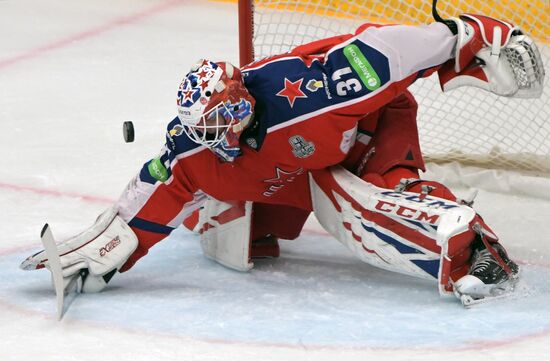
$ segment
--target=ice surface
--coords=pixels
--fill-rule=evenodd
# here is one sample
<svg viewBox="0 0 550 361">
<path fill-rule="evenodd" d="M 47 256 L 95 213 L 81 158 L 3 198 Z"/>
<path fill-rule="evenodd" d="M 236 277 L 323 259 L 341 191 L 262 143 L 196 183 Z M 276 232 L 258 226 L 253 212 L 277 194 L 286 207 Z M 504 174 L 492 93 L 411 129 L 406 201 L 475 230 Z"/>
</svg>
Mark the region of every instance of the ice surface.
<svg viewBox="0 0 550 361">
<path fill-rule="evenodd" d="M 464 310 L 455 299 L 441 299 L 432 283 L 379 270 L 360 262 L 311 220 L 299 240 L 283 243 L 281 259 L 257 261 L 254 270 L 247 274 L 228 270 L 202 256 L 196 236 L 179 229 L 126 274 L 117 275 L 103 294 L 77 296 L 62 322 L 56 322 L 55 299 L 47 271 L 25 272 L 18 269 L 19 262 L 40 247 L 39 232 L 46 220 L 59 240 L 72 235 L 92 223 L 97 214 L 113 202 L 142 163 L 160 151 L 166 122 L 175 115 L 175 94 L 180 78 L 200 56 L 237 62 L 236 7 L 231 4 L 192 1 L 100 0 L 92 2 L 0 0 L 0 245 L 0 360 L 87 360 L 406 360 L 545 360 L 550 350 L 550 247 L 548 243 L 550 202 L 530 197 L 481 191 L 475 205 L 503 240 L 512 256 L 524 265 L 520 291 L 529 296 Z M 136 127 L 136 142 L 125 145 L 122 136 L 122 121 L 132 120 Z"/>
</svg>

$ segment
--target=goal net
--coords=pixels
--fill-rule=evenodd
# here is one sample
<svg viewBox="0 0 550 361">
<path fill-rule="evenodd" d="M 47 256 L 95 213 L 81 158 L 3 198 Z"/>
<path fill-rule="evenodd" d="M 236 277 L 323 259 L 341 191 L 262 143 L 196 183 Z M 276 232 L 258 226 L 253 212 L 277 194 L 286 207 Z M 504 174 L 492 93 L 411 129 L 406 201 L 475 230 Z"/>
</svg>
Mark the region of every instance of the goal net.
<svg viewBox="0 0 550 361">
<path fill-rule="evenodd" d="M 520 170 L 550 176 L 550 88 L 547 76 L 541 99 L 519 99 L 500 97 L 472 87 L 464 87 L 442 94 L 436 73 L 429 78 L 417 81 L 410 88 L 419 103 L 418 120 L 421 144 L 426 160 L 439 163 L 457 161 L 461 163 L 493 168 Z M 250 0 L 239 0 L 240 34 L 240 50 L 241 64 L 287 51 L 294 46 L 322 38 L 345 33 L 352 33 L 358 25 L 366 22 L 412 24 L 423 24 L 433 22 L 431 14 L 431 0 Z M 463 13 L 483 14 L 510 21 L 536 40 L 544 62 L 546 74 L 550 74 L 550 6 L 548 0 L 439 0 L 438 9 L 443 18 L 455 17 Z"/>
</svg>

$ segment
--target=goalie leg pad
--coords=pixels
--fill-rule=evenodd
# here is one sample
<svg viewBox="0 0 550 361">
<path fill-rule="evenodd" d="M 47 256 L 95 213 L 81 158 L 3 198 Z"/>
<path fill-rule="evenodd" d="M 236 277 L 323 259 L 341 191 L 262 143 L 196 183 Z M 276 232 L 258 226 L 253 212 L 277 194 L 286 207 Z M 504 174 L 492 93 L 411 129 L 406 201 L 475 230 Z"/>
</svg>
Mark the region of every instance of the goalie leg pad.
<svg viewBox="0 0 550 361">
<path fill-rule="evenodd" d="M 227 267 L 240 271 L 249 271 L 253 266 L 252 258 L 278 257 L 280 253 L 278 239 L 294 239 L 298 237 L 310 212 L 297 208 L 288 206 L 248 202 L 223 202 L 210 198 L 200 211 L 198 225 L 203 253 L 209 258 Z"/>
<path fill-rule="evenodd" d="M 323 227 L 362 260 L 377 267 L 418 277 L 437 280 L 441 294 L 452 293 L 452 279 L 456 280 L 467 272 L 469 255 L 469 247 L 474 238 L 471 222 L 476 218 L 475 212 L 469 207 L 441 198 L 407 192 L 398 192 L 378 187 L 367 183 L 339 166 L 328 169 L 312 172 L 310 176 L 313 207 L 316 216 Z"/>
<path fill-rule="evenodd" d="M 250 251 L 251 247 L 250 237 L 251 233 L 252 202 L 221 202 L 209 197 L 205 203 L 199 214 L 199 232 L 201 235 L 201 246 L 205 256 L 227 267 L 240 271 L 247 271 L 253 268 Z"/>
<path fill-rule="evenodd" d="M 127 260 L 137 247 L 138 239 L 131 229 L 117 214 L 117 207 L 112 207 L 99 216 L 95 223 L 87 230 L 59 244 L 58 246 L 63 276 L 66 283 L 84 269 L 86 276 L 83 281 L 82 292 L 98 292 L 102 290 L 114 274 Z M 48 260 L 43 250 L 27 258 L 20 267 L 25 270 L 41 269 L 48 266 Z"/>
</svg>

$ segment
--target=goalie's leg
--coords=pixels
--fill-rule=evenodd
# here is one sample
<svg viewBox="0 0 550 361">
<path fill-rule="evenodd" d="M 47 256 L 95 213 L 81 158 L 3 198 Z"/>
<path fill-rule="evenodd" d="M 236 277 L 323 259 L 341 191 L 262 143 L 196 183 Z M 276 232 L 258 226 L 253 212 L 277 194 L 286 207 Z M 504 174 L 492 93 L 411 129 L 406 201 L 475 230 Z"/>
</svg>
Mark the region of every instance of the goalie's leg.
<svg viewBox="0 0 550 361">
<path fill-rule="evenodd" d="M 196 230 L 201 236 L 201 245 L 205 256 L 227 267 L 241 271 L 249 271 L 253 266 L 253 259 L 279 256 L 278 238 L 291 240 L 298 237 L 309 215 L 310 211 L 289 206 L 248 202 L 222 202 L 209 198 L 199 212 L 196 222 L 192 219 L 185 223 L 186 227 Z"/>
<path fill-rule="evenodd" d="M 477 297 L 493 295 L 497 289 L 503 289 L 505 284 L 512 284 L 517 274 L 518 268 L 505 254 L 501 245 L 497 243 L 498 239 L 471 207 L 426 193 L 417 193 L 380 188 L 365 182 L 339 166 L 332 169 L 312 172 L 311 183 L 314 212 L 323 227 L 362 260 L 378 267 L 418 277 L 437 280 L 441 294 L 452 293 L 454 283 L 459 285 L 455 291 Z M 489 261 L 491 267 L 482 267 Z M 464 282 L 473 278 L 477 282 Z"/>
<path fill-rule="evenodd" d="M 251 235 L 252 242 L 251 247 L 251 258 L 278 257 L 280 252 L 279 249 L 278 239 L 293 240 L 299 236 L 304 225 L 311 211 L 308 211 L 290 206 L 261 203 L 254 203 L 253 207 L 252 222 L 251 226 L 252 230 Z"/>
<path fill-rule="evenodd" d="M 498 237 L 493 233 L 477 213 L 472 227 L 474 234 L 469 249 L 470 256 L 464 264 L 464 258 L 456 259 L 453 269 L 467 270 L 467 274 L 456 281 L 454 285 L 454 291 L 457 296 L 464 295 L 469 295 L 476 299 L 499 294 L 513 289 L 519 273 L 519 266 L 510 259 L 503 245 L 498 241 Z M 395 188 L 424 195 L 434 196 L 452 201 L 458 204 L 473 205 L 473 199 L 463 200 L 458 198 L 445 186 L 437 182 L 422 180 L 414 177 L 410 169 L 396 168 L 382 178 L 387 179 L 395 179 L 401 177 L 401 181 Z"/>
<path fill-rule="evenodd" d="M 348 163 L 346 167 L 360 177 L 338 171 L 315 175 L 311 189 L 322 188 L 321 199 L 314 200 L 317 215 L 324 219 L 329 214 L 347 230 L 335 225 L 330 226 L 338 239 L 356 251 L 359 257 L 370 263 L 395 271 L 437 278 L 443 291 L 452 291 L 452 283 L 462 279 L 457 288 L 466 293 L 482 288 L 488 290 L 496 288 L 496 284 L 508 283 L 516 277 L 517 267 L 508 257 L 494 234 L 479 215 L 470 208 L 473 200 L 459 200 L 444 184 L 420 179 L 418 169 L 424 169 L 416 124 L 417 105 L 412 95 L 407 92 L 396 98 L 379 112 L 375 120 L 363 124 L 372 135 L 372 140 L 363 146 L 358 142 L 353 150 L 364 153 L 352 164 Z M 327 209 L 320 211 L 320 206 L 328 195 Z M 491 268 L 480 267 L 488 261 L 488 257 L 492 257 Z M 465 223 L 457 221 L 459 217 L 469 220 Z M 350 236 L 358 242 L 351 242 Z M 334 212 L 328 211 L 332 206 Z M 495 277 L 486 274 L 493 273 Z"/>
</svg>

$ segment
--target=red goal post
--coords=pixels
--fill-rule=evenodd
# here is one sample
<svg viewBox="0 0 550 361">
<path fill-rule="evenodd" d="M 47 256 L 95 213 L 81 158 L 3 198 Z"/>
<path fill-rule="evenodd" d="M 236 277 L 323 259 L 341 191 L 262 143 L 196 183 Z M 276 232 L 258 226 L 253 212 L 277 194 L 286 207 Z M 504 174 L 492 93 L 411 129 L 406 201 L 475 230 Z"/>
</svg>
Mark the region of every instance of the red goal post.
<svg viewBox="0 0 550 361">
<path fill-rule="evenodd" d="M 241 67 L 253 61 L 254 61 L 253 33 L 254 27 L 254 0 L 238 0 L 239 34 L 239 59 Z"/>
<path fill-rule="evenodd" d="M 453 161 L 485 167 L 521 170 L 539 175 L 550 176 L 550 91 L 547 77 L 541 99 L 519 99 L 499 97 L 475 88 L 460 88 L 447 93 L 441 91 L 435 75 L 410 86 L 420 105 L 418 119 L 421 142 L 426 160 L 440 163 Z M 295 46 L 324 37 L 351 32 L 360 24 L 366 22 L 420 24 L 433 22 L 431 15 L 431 0 L 239 0 L 239 33 L 241 66 L 255 60 L 287 51 Z M 511 21 L 536 40 L 544 61 L 546 74 L 550 74 L 550 6 L 548 0 L 439 0 L 438 9 L 443 17 L 457 16 L 462 13 L 479 13 Z"/>
</svg>

